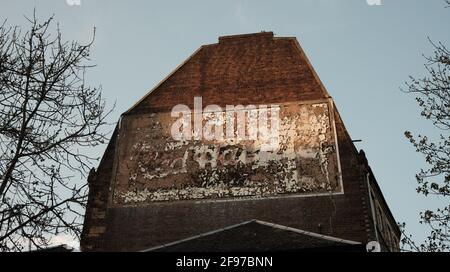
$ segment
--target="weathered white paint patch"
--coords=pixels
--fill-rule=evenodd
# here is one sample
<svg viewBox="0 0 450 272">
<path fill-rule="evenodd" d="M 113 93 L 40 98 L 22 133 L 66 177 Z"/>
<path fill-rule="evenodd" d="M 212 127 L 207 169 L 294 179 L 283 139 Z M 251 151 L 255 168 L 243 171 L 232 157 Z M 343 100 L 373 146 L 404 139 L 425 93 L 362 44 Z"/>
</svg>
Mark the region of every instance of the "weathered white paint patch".
<svg viewBox="0 0 450 272">
<path fill-rule="evenodd" d="M 122 173 L 127 176 L 128 184 L 124 184 L 115 193 L 116 201 L 127 203 L 135 203 L 149 201 L 167 201 L 174 200 L 249 196 L 260 197 L 290 193 L 315 192 L 337 190 L 336 159 L 336 152 L 327 103 L 291 105 L 280 107 L 279 144 L 277 150 L 265 151 L 263 147 L 269 141 L 263 137 L 256 137 L 252 140 L 232 138 L 210 141 L 173 141 L 167 136 L 170 132 L 170 124 L 164 116 L 158 114 L 151 116 L 150 131 L 142 128 L 143 137 L 137 137 L 128 156 L 131 164 L 123 167 Z M 219 126 L 226 129 L 224 119 L 217 118 L 217 113 L 207 113 L 206 120 L 211 121 L 208 133 L 214 133 Z M 155 124 L 159 124 L 162 128 L 155 133 L 152 129 Z M 248 112 L 249 116 L 259 113 L 254 110 Z M 237 129 L 242 124 L 236 123 Z M 254 133 L 251 127 L 248 132 Z"/>
</svg>

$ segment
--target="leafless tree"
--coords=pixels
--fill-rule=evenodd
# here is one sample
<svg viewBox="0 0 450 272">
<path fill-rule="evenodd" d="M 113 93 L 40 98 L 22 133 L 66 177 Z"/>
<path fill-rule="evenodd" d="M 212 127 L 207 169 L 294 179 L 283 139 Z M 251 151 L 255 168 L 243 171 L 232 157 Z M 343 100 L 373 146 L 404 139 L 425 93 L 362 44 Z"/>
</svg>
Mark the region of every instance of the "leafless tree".
<svg viewBox="0 0 450 272">
<path fill-rule="evenodd" d="M 59 26 L 55 26 L 53 17 L 41 22 L 35 15 L 27 19 L 29 26 L 26 31 L 18 27 L 8 27 L 5 21 L 0 27 L 0 251 L 21 251 L 26 249 L 29 242 L 34 249 L 46 246 L 53 235 L 67 233 L 79 237 L 87 194 L 87 182 L 82 182 L 96 158 L 83 154 L 84 149 L 103 143 L 108 133 L 103 128 L 106 123 L 105 119 L 111 111 L 107 109 L 101 95 L 101 88 L 92 88 L 85 84 L 85 71 L 91 67 L 89 53 L 93 40 L 86 45 L 64 41 L 61 37 Z"/>
</svg>

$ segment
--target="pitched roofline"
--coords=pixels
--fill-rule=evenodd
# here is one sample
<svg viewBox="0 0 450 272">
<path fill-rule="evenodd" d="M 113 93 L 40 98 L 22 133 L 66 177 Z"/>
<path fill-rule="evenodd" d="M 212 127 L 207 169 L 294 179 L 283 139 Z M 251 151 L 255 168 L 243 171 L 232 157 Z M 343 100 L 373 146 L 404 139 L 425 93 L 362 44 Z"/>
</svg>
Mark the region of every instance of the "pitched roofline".
<svg viewBox="0 0 450 272">
<path fill-rule="evenodd" d="M 207 44 L 201 46 L 196 50 L 186 59 L 174 69 L 156 85 L 151 89 L 135 103 L 127 110 L 120 115 L 125 115 L 130 113 L 134 109 L 144 100 L 149 96 L 167 80 L 196 55 L 202 48 L 217 45 L 221 42 L 229 40 L 243 37 L 256 36 L 271 36 L 273 40 L 285 39 L 294 41 L 295 46 L 299 52 L 305 60 L 309 68 L 312 72 L 314 78 L 318 83 L 321 89 L 324 93 L 327 99 L 331 97 L 323 84 L 311 63 L 307 56 L 300 45 L 296 37 L 274 37 L 273 32 L 264 32 L 262 32 L 224 36 L 220 36 L 217 43 Z"/>
<path fill-rule="evenodd" d="M 316 72 L 309 59 L 305 53 L 296 37 L 279 37 L 273 39 L 288 39 L 293 41 L 296 47 L 305 60 L 308 66 L 308 67 L 312 72 L 315 79 L 318 83 L 320 87 L 326 96 L 326 98 L 331 98 L 331 97 L 328 92 L 320 78 Z"/>
<path fill-rule="evenodd" d="M 235 40 L 242 38 L 253 37 L 257 36 L 262 37 L 268 37 L 272 38 L 274 37 L 274 33 L 271 31 L 262 31 L 260 32 L 251 33 L 239 34 L 231 35 L 221 36 L 220 35 L 218 39 L 219 43 Z"/>
<path fill-rule="evenodd" d="M 277 224 L 267 222 L 255 219 L 250 220 L 246 221 L 240 223 L 221 228 L 211 231 L 179 240 L 165 244 L 149 248 L 141 251 L 146 252 L 152 251 L 163 248 L 200 238 L 218 233 L 224 231 L 236 228 L 240 226 L 245 225 L 251 223 L 255 223 L 275 228 L 293 232 L 306 235 L 331 241 L 343 243 L 351 245 L 358 245 L 362 243 L 354 241 L 339 238 L 320 234 L 289 227 Z"/>
<path fill-rule="evenodd" d="M 235 228 L 255 221 L 256 220 L 248 220 L 250 221 L 246 221 L 233 225 L 211 231 L 197 235 L 182 239 L 172 242 L 149 248 L 149 249 L 142 250 L 142 252 L 154 251 L 154 250 L 167 247 L 178 244 L 188 241 L 207 236 L 223 231 Z"/>
<path fill-rule="evenodd" d="M 327 240 L 335 242 L 345 243 L 348 244 L 353 245 L 362 244 L 359 242 L 353 241 L 326 235 L 324 235 L 312 232 L 302 230 L 295 228 L 285 226 L 273 223 L 271 223 L 259 220 L 255 220 L 255 222 L 260 224 L 263 225 L 269 226 L 280 229 L 298 233 L 310 236 Z"/>
<path fill-rule="evenodd" d="M 186 59 L 173 70 L 156 85 L 151 89 L 142 97 L 132 106 L 126 111 L 121 114 L 121 115 L 125 115 L 129 113 L 134 109 L 154 91 L 159 87 L 168 79 L 174 74 L 183 66 L 195 56 L 204 46 L 202 45 L 196 50 Z"/>
</svg>

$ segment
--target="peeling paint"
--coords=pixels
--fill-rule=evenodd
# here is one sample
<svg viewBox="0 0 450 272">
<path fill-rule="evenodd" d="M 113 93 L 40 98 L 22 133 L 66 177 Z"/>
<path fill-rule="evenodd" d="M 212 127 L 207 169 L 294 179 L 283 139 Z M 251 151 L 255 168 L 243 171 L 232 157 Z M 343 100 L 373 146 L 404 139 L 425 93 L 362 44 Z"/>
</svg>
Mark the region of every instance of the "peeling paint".
<svg viewBox="0 0 450 272">
<path fill-rule="evenodd" d="M 118 203 L 138 203 L 150 201 L 161 201 L 237 197 L 261 197 L 297 193 L 335 191 L 340 190 L 337 169 L 337 157 L 333 129 L 329 116 L 329 105 L 325 103 L 301 104 L 293 103 L 281 105 L 278 149 L 265 152 L 262 147 L 267 140 L 258 138 L 251 140 L 230 139 L 195 141 L 174 141 L 170 136 L 170 125 L 173 120 L 168 113 L 160 113 L 127 120 L 127 137 L 122 137 L 122 141 L 128 141 L 120 144 L 119 167 L 116 177 L 114 200 Z M 207 113 L 203 120 L 211 124 L 211 132 L 219 126 L 225 127 L 224 117 L 215 122 L 213 116 L 225 116 L 220 113 Z M 255 113 L 249 112 L 249 116 Z M 122 159 L 125 163 L 121 164 Z"/>
</svg>

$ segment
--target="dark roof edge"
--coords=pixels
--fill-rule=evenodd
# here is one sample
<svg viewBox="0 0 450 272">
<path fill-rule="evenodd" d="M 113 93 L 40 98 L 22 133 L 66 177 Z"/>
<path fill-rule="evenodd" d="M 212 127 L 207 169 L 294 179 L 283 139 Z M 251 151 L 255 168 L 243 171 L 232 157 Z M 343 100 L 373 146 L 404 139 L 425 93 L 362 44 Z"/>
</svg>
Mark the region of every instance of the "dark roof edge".
<svg viewBox="0 0 450 272">
<path fill-rule="evenodd" d="M 265 32 L 267 31 L 262 31 L 260 32 L 252 33 L 240 34 L 223 36 L 219 36 L 218 40 L 220 44 L 221 43 L 229 41 L 238 40 L 239 40 L 243 38 L 256 37 L 264 37 L 271 38 L 271 40 L 274 36 L 274 33 L 271 31 Z"/>
<path fill-rule="evenodd" d="M 302 230 L 281 225 L 267 222 L 255 219 L 250 220 L 246 221 L 240 223 L 221 228 L 204 233 L 186 238 L 165 244 L 149 248 L 141 251 L 144 252 L 152 251 L 167 247 L 189 241 L 193 240 L 231 229 L 237 228 L 237 227 L 251 223 L 256 223 L 267 226 L 297 233 L 314 237 L 331 241 L 338 242 L 350 245 L 358 245 L 362 243 L 354 241 L 339 238 L 331 236 L 324 235 Z"/>
<path fill-rule="evenodd" d="M 353 241 L 326 235 L 316 233 L 302 230 L 295 228 L 285 226 L 277 224 L 267 222 L 259 220 L 255 220 L 256 223 L 263 225 L 269 226 L 271 227 L 289 231 L 298 233 L 314 237 L 332 241 L 337 242 L 354 245 L 358 244 L 362 244 L 359 242 Z"/>
<path fill-rule="evenodd" d="M 384 196 L 380 187 L 370 166 L 368 162 L 367 158 L 365 158 L 367 168 L 369 173 L 373 178 L 374 179 L 371 179 L 370 183 L 375 185 L 375 187 L 378 191 L 378 193 L 381 197 L 383 204 L 388 212 L 388 215 L 394 223 L 394 227 L 397 233 L 399 234 L 401 233 L 400 229 L 390 208 Z M 342 125 L 344 132 L 348 137 L 351 141 L 351 139 L 350 135 L 336 106 L 335 104 L 334 107 L 337 117 L 339 121 Z M 357 149 L 353 142 L 352 141 L 352 145 L 353 153 L 354 151 L 358 157 L 360 154 Z M 333 103 L 334 105 L 334 100 Z"/>
<path fill-rule="evenodd" d="M 375 185 L 376 190 L 378 191 L 377 193 L 381 196 L 381 200 L 386 209 L 388 213 L 388 216 L 392 219 L 395 230 L 399 236 L 401 235 L 401 231 L 389 206 L 376 179 L 374 174 L 369 164 L 367 164 L 367 167 L 370 174 L 373 178 L 374 179 L 370 179 L 370 183 Z"/>
</svg>

